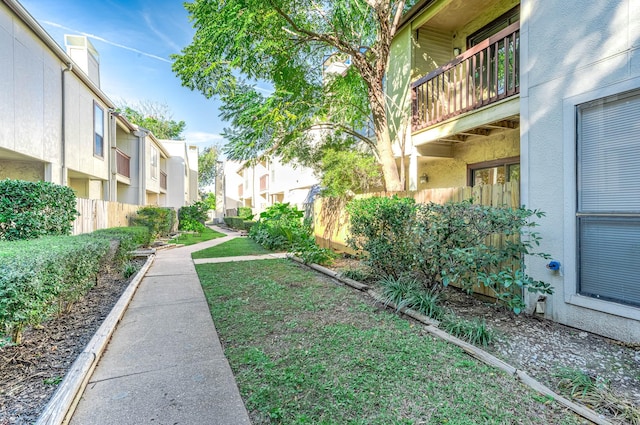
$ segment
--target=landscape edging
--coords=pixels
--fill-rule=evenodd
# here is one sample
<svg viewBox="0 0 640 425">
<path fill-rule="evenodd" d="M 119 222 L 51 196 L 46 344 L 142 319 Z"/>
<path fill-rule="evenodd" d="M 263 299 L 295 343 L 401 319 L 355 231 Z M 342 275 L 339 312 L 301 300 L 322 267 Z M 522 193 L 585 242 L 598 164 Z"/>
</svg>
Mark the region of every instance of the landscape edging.
<svg viewBox="0 0 640 425">
<path fill-rule="evenodd" d="M 404 307 L 399 310 L 394 303 L 386 302 L 385 306 L 401 312 L 426 325 L 425 328 L 430 334 L 456 345 L 475 358 L 490 366 L 495 367 L 514 377 L 530 388 L 552 399 L 577 414 L 599 425 L 612 425 L 612 423 L 588 407 L 572 401 L 558 394 L 523 371 L 518 369 L 499 359 L 491 354 L 444 331 L 438 327 L 438 322 L 411 309 Z M 368 285 L 343 277 L 339 273 L 319 265 L 312 263 L 307 264 L 301 259 L 293 255 L 286 256 L 292 260 L 335 279 L 353 288 L 366 293 L 378 303 L 380 298 Z"/>
<path fill-rule="evenodd" d="M 146 262 L 129 284 L 83 351 L 79 354 L 62 381 L 38 418 L 36 425 L 59 425 L 68 423 L 95 367 L 106 347 L 117 325 L 121 320 L 139 285 L 155 258 L 154 253 L 148 257 Z"/>
</svg>

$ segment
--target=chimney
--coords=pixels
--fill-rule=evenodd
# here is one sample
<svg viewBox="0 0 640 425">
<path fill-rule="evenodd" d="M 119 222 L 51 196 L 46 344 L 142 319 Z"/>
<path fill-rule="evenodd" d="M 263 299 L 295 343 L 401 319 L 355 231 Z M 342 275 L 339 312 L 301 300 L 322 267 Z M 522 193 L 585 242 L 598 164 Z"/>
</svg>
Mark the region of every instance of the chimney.
<svg viewBox="0 0 640 425">
<path fill-rule="evenodd" d="M 98 87 L 100 86 L 99 54 L 93 45 L 86 36 L 72 35 L 65 34 L 64 39 L 67 53 L 73 60 Z"/>
</svg>

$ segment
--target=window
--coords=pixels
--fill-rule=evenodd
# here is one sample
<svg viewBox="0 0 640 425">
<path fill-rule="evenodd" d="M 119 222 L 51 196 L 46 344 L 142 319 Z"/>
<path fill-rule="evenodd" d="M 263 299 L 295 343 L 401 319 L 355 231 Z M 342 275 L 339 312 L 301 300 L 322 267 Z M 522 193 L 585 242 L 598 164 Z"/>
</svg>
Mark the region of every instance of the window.
<svg viewBox="0 0 640 425">
<path fill-rule="evenodd" d="M 503 184 L 510 181 L 516 181 L 520 180 L 520 170 L 519 157 L 512 157 L 503 159 L 473 164 L 468 165 L 468 185 L 471 186 L 499 184 Z"/>
<path fill-rule="evenodd" d="M 153 179 L 157 179 L 158 173 L 158 151 L 156 147 L 152 146 L 151 149 L 150 167 L 151 177 Z"/>
<path fill-rule="evenodd" d="M 640 307 L 640 260 L 640 166 L 640 90 L 604 98 L 577 106 L 577 183 L 577 252 L 578 294 Z"/>
<path fill-rule="evenodd" d="M 520 11 L 520 6 L 518 5 L 512 9 L 493 21 L 478 30 L 467 37 L 467 48 L 470 48 L 491 37 L 515 22 L 519 21 Z"/>
<path fill-rule="evenodd" d="M 103 159 L 104 155 L 104 110 L 98 104 L 94 102 L 94 155 Z"/>
</svg>

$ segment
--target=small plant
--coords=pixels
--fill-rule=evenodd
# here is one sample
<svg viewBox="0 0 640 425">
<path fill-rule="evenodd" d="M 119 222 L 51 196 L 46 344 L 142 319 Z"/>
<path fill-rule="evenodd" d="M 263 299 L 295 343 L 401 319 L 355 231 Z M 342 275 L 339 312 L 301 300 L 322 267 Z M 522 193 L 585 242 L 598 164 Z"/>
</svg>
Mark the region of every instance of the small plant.
<svg viewBox="0 0 640 425">
<path fill-rule="evenodd" d="M 148 228 L 152 239 L 155 239 L 160 236 L 167 236 L 174 227 L 176 214 L 174 210 L 170 208 L 154 207 L 144 207 L 137 211 L 136 216 L 131 219 L 132 223 L 137 226 L 143 226 Z"/>
<path fill-rule="evenodd" d="M 430 318 L 439 319 L 444 316 L 444 311 L 439 304 L 440 299 L 440 295 L 437 291 L 423 289 L 411 295 L 409 302 L 411 306 L 411 308 Z"/>
<path fill-rule="evenodd" d="M 593 375 L 581 370 L 569 368 L 560 368 L 553 374 L 558 380 L 558 387 L 562 393 L 585 404 L 592 406 L 597 411 L 605 411 L 614 417 L 622 419 L 625 423 L 629 423 L 635 425 L 640 425 L 640 410 L 634 403 L 619 396 L 611 392 L 609 383 L 601 378 Z"/>
<path fill-rule="evenodd" d="M 58 376 L 50 378 L 43 379 L 43 383 L 46 385 L 56 386 L 60 384 L 62 382 L 63 378 L 64 377 Z"/>
<path fill-rule="evenodd" d="M 446 316 L 441 323 L 441 327 L 446 331 L 474 345 L 488 346 L 494 341 L 494 332 L 488 328 L 485 320 L 480 320 L 476 319 L 469 321 L 452 316 Z"/>
<path fill-rule="evenodd" d="M 414 293 L 416 293 L 419 289 L 420 285 L 417 280 L 403 277 L 395 278 L 397 277 L 389 276 L 379 281 L 379 284 L 383 287 L 381 299 L 379 301 L 383 302 L 385 306 L 393 303 L 396 307 L 396 311 L 398 311 L 404 307 L 410 307 L 410 302 Z"/>
<path fill-rule="evenodd" d="M 361 282 L 368 280 L 370 277 L 370 273 L 365 270 L 361 268 L 350 268 L 343 269 L 340 273 L 340 275 L 346 278 Z"/>
<path fill-rule="evenodd" d="M 127 262 L 124 264 L 123 271 L 123 277 L 128 278 L 132 276 L 138 272 L 139 268 L 140 267 L 136 264 L 131 262 Z"/>
</svg>

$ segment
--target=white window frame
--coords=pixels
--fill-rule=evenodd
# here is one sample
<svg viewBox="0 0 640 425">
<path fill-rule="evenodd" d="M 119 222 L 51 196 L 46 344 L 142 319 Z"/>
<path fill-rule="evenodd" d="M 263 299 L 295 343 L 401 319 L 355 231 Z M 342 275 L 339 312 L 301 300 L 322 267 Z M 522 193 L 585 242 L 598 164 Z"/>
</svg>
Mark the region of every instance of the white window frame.
<svg viewBox="0 0 640 425">
<path fill-rule="evenodd" d="M 640 308 L 578 294 L 578 281 L 577 222 L 576 218 L 577 208 L 577 160 L 576 156 L 577 142 L 577 136 L 578 106 L 586 103 L 631 91 L 640 90 L 640 77 L 638 77 L 563 99 L 563 148 L 565 202 L 564 209 L 564 224 L 565 234 L 563 271 L 564 275 L 564 299 L 566 303 L 602 312 L 636 320 L 640 320 Z"/>
</svg>

